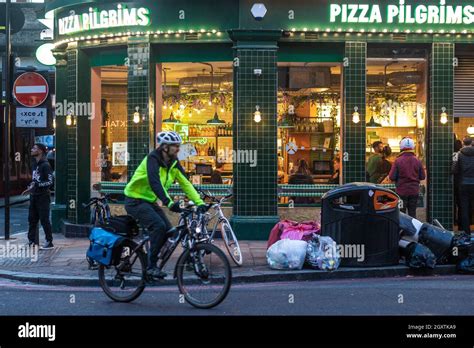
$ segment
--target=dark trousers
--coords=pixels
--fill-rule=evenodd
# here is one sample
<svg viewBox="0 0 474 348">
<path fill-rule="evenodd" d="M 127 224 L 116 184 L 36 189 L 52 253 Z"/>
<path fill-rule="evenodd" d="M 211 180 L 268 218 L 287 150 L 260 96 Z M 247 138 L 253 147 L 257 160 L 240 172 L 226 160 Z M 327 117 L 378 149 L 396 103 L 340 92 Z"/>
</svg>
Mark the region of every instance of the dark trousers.
<svg viewBox="0 0 474 348">
<path fill-rule="evenodd" d="M 461 210 L 461 221 L 459 229 L 464 231 L 467 233 L 471 233 L 470 227 L 471 213 L 471 203 L 474 199 L 474 185 L 461 185 L 459 194 Z"/>
<path fill-rule="evenodd" d="M 39 235 L 37 234 L 38 224 L 40 221 L 43 228 L 45 235 L 46 241 L 51 242 L 53 241 L 52 230 L 50 220 L 50 205 L 51 201 L 49 192 L 44 194 L 36 195 L 31 195 L 30 198 L 29 214 L 28 218 L 29 226 L 28 237 L 29 241 L 34 243 L 39 244 Z"/>
<path fill-rule="evenodd" d="M 150 236 L 150 249 L 148 263 L 148 268 L 156 267 L 159 252 L 166 241 L 166 232 L 173 227 L 161 208 L 155 204 L 150 203 L 142 200 L 126 198 L 125 203 L 125 208 L 128 214 L 134 217 L 142 226 L 146 228 Z"/>
<path fill-rule="evenodd" d="M 407 209 L 408 211 L 408 215 L 414 218 L 416 218 L 416 211 L 418 199 L 418 195 L 411 195 L 409 196 L 400 196 L 403 202 L 403 206 L 400 210 L 404 213 L 407 213 Z"/>
</svg>

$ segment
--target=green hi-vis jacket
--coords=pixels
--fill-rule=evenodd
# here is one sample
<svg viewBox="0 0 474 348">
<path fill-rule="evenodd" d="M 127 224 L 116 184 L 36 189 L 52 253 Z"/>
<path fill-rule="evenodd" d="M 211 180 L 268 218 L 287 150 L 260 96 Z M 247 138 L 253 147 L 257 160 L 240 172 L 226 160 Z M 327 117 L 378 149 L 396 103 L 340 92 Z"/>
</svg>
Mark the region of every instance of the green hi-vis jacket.
<svg viewBox="0 0 474 348">
<path fill-rule="evenodd" d="M 124 192 L 127 197 L 131 198 L 140 199 L 154 204 L 159 198 L 168 208 L 174 203 L 167 191 L 176 180 L 189 199 L 193 201 L 196 205 L 202 205 L 204 203 L 199 194 L 187 178 L 184 170 L 177 159 L 168 167 L 164 162 L 159 152 L 155 149 L 144 159 L 136 170 L 132 178 L 125 188 Z"/>
</svg>

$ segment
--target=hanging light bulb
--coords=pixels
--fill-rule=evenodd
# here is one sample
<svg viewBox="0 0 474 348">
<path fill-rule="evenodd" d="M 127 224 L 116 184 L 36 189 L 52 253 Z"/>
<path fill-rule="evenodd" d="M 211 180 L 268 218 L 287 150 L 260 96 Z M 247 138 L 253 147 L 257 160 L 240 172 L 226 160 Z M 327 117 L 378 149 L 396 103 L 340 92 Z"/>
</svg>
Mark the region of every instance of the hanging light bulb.
<svg viewBox="0 0 474 348">
<path fill-rule="evenodd" d="M 56 129 L 56 118 L 53 118 L 53 128 Z"/>
<path fill-rule="evenodd" d="M 261 112 L 259 111 L 260 107 L 258 105 L 254 108 L 256 108 L 256 111 L 254 113 L 254 120 L 256 123 L 260 123 L 262 119 L 261 116 Z"/>
<path fill-rule="evenodd" d="M 225 111 L 224 107 L 221 107 L 220 112 L 222 113 L 226 112 Z"/>
<path fill-rule="evenodd" d="M 440 120 L 441 124 L 446 124 L 448 121 L 448 116 L 446 112 L 446 108 L 444 107 L 442 107 L 442 112 L 440 116 Z"/>
<path fill-rule="evenodd" d="M 137 105 L 135 109 L 136 110 L 133 115 L 133 121 L 136 125 L 137 124 L 140 122 L 140 117 L 139 108 Z"/>
<path fill-rule="evenodd" d="M 193 115 L 192 111 L 189 111 L 189 117 L 190 119 Z"/>
<path fill-rule="evenodd" d="M 213 102 L 212 104 L 212 100 L 209 100 L 208 103 L 209 106 L 212 106 Z"/>
<path fill-rule="evenodd" d="M 358 111 L 358 107 L 356 105 L 354 108 L 354 113 L 352 115 L 352 119 L 353 123 L 358 124 L 360 121 L 360 115 Z"/>
<path fill-rule="evenodd" d="M 66 124 L 67 126 L 71 126 L 72 124 L 72 113 L 73 112 L 69 111 L 66 117 Z"/>
<path fill-rule="evenodd" d="M 474 125 L 471 124 L 467 129 L 467 133 L 470 135 L 474 135 Z"/>
<path fill-rule="evenodd" d="M 167 108 L 167 104 L 164 104 L 163 107 L 164 110 L 168 109 Z"/>
</svg>

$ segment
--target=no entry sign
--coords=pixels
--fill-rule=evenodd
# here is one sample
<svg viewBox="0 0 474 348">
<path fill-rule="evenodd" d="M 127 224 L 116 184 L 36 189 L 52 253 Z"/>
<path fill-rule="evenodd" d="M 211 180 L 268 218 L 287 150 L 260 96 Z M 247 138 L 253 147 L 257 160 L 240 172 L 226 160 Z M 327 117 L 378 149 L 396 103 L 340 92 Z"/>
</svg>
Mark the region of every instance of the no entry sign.
<svg viewBox="0 0 474 348">
<path fill-rule="evenodd" d="M 41 75 L 37 73 L 33 72 L 28 72 L 20 75 L 16 80 L 13 87 L 13 94 L 16 100 L 22 105 L 26 107 L 37 107 L 44 103 L 48 97 L 49 91 L 49 87 L 47 82 L 45 78 Z"/>
</svg>

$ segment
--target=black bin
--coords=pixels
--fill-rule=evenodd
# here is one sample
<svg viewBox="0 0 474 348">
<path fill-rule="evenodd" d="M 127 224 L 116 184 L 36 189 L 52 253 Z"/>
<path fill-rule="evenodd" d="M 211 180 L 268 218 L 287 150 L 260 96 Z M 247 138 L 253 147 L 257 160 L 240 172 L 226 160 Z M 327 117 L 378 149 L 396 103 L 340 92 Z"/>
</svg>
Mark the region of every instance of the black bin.
<svg viewBox="0 0 474 348">
<path fill-rule="evenodd" d="M 322 198 L 321 223 L 321 232 L 323 236 L 330 236 L 338 245 L 338 250 L 341 255 L 341 266 L 352 267 L 367 267 L 397 265 L 399 261 L 399 252 L 398 248 L 399 238 L 399 198 L 397 194 L 390 190 L 368 183 L 350 183 L 328 192 Z"/>
</svg>

